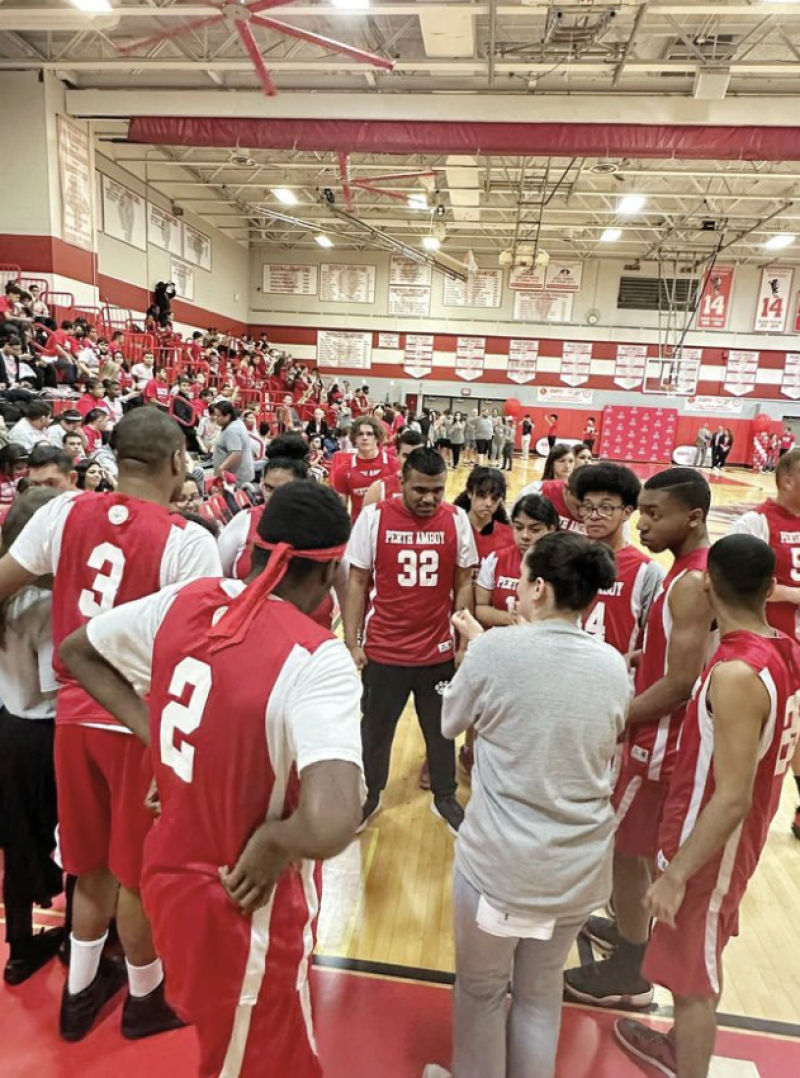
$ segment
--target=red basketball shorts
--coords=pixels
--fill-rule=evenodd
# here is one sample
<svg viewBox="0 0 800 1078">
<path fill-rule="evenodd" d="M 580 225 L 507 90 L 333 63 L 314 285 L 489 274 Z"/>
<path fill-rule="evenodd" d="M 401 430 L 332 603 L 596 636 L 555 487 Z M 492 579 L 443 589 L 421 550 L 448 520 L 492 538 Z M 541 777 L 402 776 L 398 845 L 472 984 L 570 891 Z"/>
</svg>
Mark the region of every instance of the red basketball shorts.
<svg viewBox="0 0 800 1078">
<path fill-rule="evenodd" d="M 135 889 L 140 887 L 144 842 L 153 820 L 144 803 L 153 775 L 149 749 L 134 736 L 114 730 L 75 725 L 56 725 L 55 756 L 62 863 L 67 874 L 80 875 L 103 868 L 109 869 L 124 887 Z"/>
<path fill-rule="evenodd" d="M 617 828 L 615 840 L 615 852 L 619 857 L 644 858 L 654 861 L 659 850 L 658 835 L 664 806 L 669 788 L 668 782 L 650 780 L 647 776 L 646 767 L 633 761 L 625 754 L 622 761 L 612 800 L 617 816 Z"/>
</svg>

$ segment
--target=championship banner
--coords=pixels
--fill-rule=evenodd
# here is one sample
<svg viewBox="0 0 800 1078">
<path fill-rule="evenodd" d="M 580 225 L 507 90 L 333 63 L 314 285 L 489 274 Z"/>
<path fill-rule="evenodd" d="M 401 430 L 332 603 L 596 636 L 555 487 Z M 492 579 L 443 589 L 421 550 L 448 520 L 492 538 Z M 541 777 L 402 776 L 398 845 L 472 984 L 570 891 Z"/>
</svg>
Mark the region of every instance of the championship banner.
<svg viewBox="0 0 800 1078">
<path fill-rule="evenodd" d="M 647 361 L 647 345 L 618 345 L 615 367 L 614 381 L 616 385 L 629 390 L 641 386 L 644 378 Z"/>
<path fill-rule="evenodd" d="M 800 353 L 788 353 L 785 358 L 781 384 L 781 393 L 785 396 L 796 401 L 800 399 Z"/>
<path fill-rule="evenodd" d="M 783 332 L 786 325 L 794 272 L 792 268 L 784 267 L 766 267 L 762 273 L 754 324 L 754 332 Z"/>
<path fill-rule="evenodd" d="M 732 350 L 728 352 L 723 387 L 725 391 L 735 396 L 743 396 L 751 392 L 755 389 L 759 364 L 760 353 L 756 351 Z"/>
<path fill-rule="evenodd" d="M 420 379 L 430 374 L 433 369 L 434 335 L 422 334 L 406 334 L 403 368 L 408 375 L 414 378 Z"/>
<path fill-rule="evenodd" d="M 455 369 L 457 376 L 467 381 L 472 381 L 480 378 L 484 370 L 485 362 L 486 339 L 482 337 L 457 337 Z"/>
<path fill-rule="evenodd" d="M 564 342 L 560 373 L 560 380 L 564 383 L 571 386 L 577 386 L 585 384 L 588 380 L 591 368 L 592 348 L 591 342 Z"/>
<path fill-rule="evenodd" d="M 91 144 L 89 134 L 60 115 L 57 117 L 58 151 L 62 215 L 62 237 L 65 242 L 88 251 L 93 251 L 92 184 L 93 180 Z"/>
<path fill-rule="evenodd" d="M 512 339 L 509 344 L 509 352 L 507 373 L 510 380 L 518 384 L 525 384 L 535 379 L 538 356 L 539 342 L 535 340 Z"/>
<path fill-rule="evenodd" d="M 727 326 L 731 300 L 734 275 L 734 266 L 715 266 L 707 276 L 698 307 L 697 324 L 697 329 L 726 330 Z"/>
</svg>

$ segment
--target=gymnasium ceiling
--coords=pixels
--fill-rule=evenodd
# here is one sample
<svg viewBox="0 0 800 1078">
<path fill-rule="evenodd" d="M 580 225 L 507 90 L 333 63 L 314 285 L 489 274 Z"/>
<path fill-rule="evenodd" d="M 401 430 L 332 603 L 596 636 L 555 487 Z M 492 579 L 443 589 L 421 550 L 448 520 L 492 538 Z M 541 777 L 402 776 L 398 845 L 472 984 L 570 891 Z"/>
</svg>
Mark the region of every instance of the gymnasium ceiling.
<svg viewBox="0 0 800 1078">
<path fill-rule="evenodd" d="M 313 248 L 315 233 L 325 229 L 340 247 L 372 246 L 376 240 L 354 218 L 416 248 L 432 230 L 442 235 L 442 249 L 460 259 L 467 250 L 492 256 L 520 244 L 536 244 L 553 256 L 602 257 L 691 265 L 722 245 L 724 260 L 765 265 L 776 257 L 763 244 L 776 233 L 798 233 L 798 242 L 780 253 L 780 262 L 800 262 L 800 161 L 684 160 L 625 157 L 349 154 L 346 161 L 331 151 L 136 145 L 127 142 L 127 115 L 143 114 L 142 102 L 157 102 L 161 114 L 190 115 L 185 106 L 168 107 L 177 90 L 204 102 L 197 114 L 212 115 L 215 101 L 229 115 L 265 115 L 249 103 L 274 102 L 278 110 L 292 98 L 308 102 L 307 119 L 325 119 L 331 97 L 354 99 L 378 120 L 389 101 L 427 101 L 441 112 L 443 98 L 465 109 L 465 100 L 491 94 L 501 121 L 505 102 L 529 101 L 532 110 L 557 100 L 575 119 L 600 102 L 621 122 L 629 121 L 628 104 L 648 100 L 663 118 L 672 107 L 747 107 L 766 122 L 797 123 L 793 110 L 800 101 L 800 3 L 621 0 L 617 3 L 463 2 L 373 0 L 367 10 L 337 7 L 330 1 L 287 4 L 262 13 L 305 31 L 333 39 L 394 63 L 389 72 L 252 23 L 251 29 L 279 96 L 266 99 L 237 25 L 238 4 L 228 4 L 221 20 L 192 26 L 220 13 L 220 3 L 171 0 L 109 0 L 112 12 L 88 18 L 67 0 L 0 0 L 0 70 L 48 70 L 70 87 L 69 110 L 92 119 L 97 149 L 133 171 L 184 209 L 197 213 L 241 242 Z M 631 194 L 646 196 L 646 203 L 634 214 L 620 214 L 621 198 Z M 336 217 L 321 192 L 332 191 L 337 210 L 347 210 L 346 181 L 351 185 L 350 219 Z M 278 187 L 295 193 L 298 205 L 281 205 L 272 193 Z M 427 196 L 429 210 L 410 209 L 406 200 L 410 193 Z M 606 228 L 621 229 L 617 242 L 600 242 Z M 351 186 L 357 179 L 373 183 L 382 193 Z"/>
</svg>

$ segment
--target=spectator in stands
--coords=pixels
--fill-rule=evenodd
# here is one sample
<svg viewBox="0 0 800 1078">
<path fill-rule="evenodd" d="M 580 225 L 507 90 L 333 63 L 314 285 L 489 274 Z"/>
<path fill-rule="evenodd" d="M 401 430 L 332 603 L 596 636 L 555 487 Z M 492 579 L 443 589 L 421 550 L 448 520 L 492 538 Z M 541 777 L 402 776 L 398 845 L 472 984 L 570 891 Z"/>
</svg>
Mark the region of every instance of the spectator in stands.
<svg viewBox="0 0 800 1078">
<path fill-rule="evenodd" d="M 107 474 L 98 462 L 84 458 L 75 465 L 77 476 L 76 484 L 78 489 L 99 493 L 112 491 L 114 487 Z"/>
<path fill-rule="evenodd" d="M 27 406 L 23 416 L 12 428 L 9 433 L 9 441 L 21 445 L 30 452 L 41 441 L 49 442 L 47 431 L 50 423 L 51 411 L 50 405 L 40 400 L 33 400 Z"/>
<path fill-rule="evenodd" d="M 45 346 L 43 355 L 54 360 L 58 379 L 63 384 L 72 385 L 76 382 L 78 374 L 78 367 L 76 357 L 79 348 L 79 344 L 74 335 L 74 323 L 70 320 L 63 320 L 59 329 L 55 330 L 49 337 Z"/>
<path fill-rule="evenodd" d="M 51 316 L 48 306 L 41 297 L 41 291 L 38 285 L 34 284 L 30 286 L 31 302 L 31 312 L 35 319 L 47 318 Z"/>
<path fill-rule="evenodd" d="M 64 492 L 76 489 L 77 474 L 72 456 L 54 446 L 41 444 L 32 451 L 29 458 L 27 479 L 30 487 L 47 487 L 60 492 Z"/>
<path fill-rule="evenodd" d="M 47 431 L 48 441 L 59 449 L 63 447 L 67 435 L 79 433 L 83 415 L 79 410 L 72 408 L 60 413 Z"/>
<path fill-rule="evenodd" d="M 311 441 L 312 438 L 318 436 L 322 440 L 329 438 L 330 434 L 329 426 L 325 417 L 325 412 L 321 407 L 314 410 L 314 418 L 307 423 L 305 430 L 306 437 Z"/>
<path fill-rule="evenodd" d="M 79 430 L 74 431 L 76 432 L 66 434 L 61 448 L 64 453 L 70 456 L 74 463 L 83 457 L 85 447 L 83 437 Z"/>
<path fill-rule="evenodd" d="M 6 506 L 11 504 L 17 495 L 17 485 L 28 473 L 29 453 L 22 445 L 9 443 L 0 448 L 0 505 Z"/>
<path fill-rule="evenodd" d="M 107 431 L 109 419 L 108 412 L 100 408 L 95 408 L 86 415 L 83 428 L 83 433 L 86 440 L 86 449 L 87 455 L 91 455 L 103 445 L 104 435 Z"/>
<path fill-rule="evenodd" d="M 196 478 L 192 473 L 187 472 L 184 478 L 184 482 L 179 495 L 173 499 L 171 504 L 173 508 L 180 512 L 184 512 L 197 513 L 202 505 L 204 499 Z"/>
<path fill-rule="evenodd" d="M 124 355 L 120 350 L 116 350 L 112 353 L 107 347 L 105 352 L 101 351 L 98 377 L 104 381 L 114 381 L 118 379 L 124 363 Z"/>
<path fill-rule="evenodd" d="M 154 370 L 154 377 L 146 384 L 143 394 L 144 405 L 153 405 L 166 412 L 170 410 L 171 397 L 166 368 L 158 365 Z"/>
<path fill-rule="evenodd" d="M 153 378 L 154 374 L 155 359 L 152 351 L 148 351 L 143 354 L 141 362 L 134 364 L 130 372 L 133 379 L 133 389 L 139 393 L 143 394 L 146 387 Z"/>
<path fill-rule="evenodd" d="M 242 420 L 247 430 L 250 439 L 251 449 L 254 461 L 260 461 L 264 459 L 266 446 L 265 440 L 261 435 L 257 426 L 257 416 L 255 411 L 251 410 L 247 410 L 242 413 Z"/>
<path fill-rule="evenodd" d="M 0 389 L 5 390 L 10 389 L 18 384 L 19 367 L 22 355 L 22 349 L 21 338 L 16 334 L 9 334 L 5 339 L 0 350 Z"/>
<path fill-rule="evenodd" d="M 369 385 L 363 385 L 354 393 L 351 406 L 353 418 L 357 418 L 368 413 L 370 408 L 369 391 Z"/>
<path fill-rule="evenodd" d="M 4 294 L 0 299 L 0 338 L 13 333 L 23 340 L 30 327 L 31 322 L 30 318 L 21 315 L 19 309 L 22 290 L 17 281 L 8 281 L 5 287 Z"/>
<path fill-rule="evenodd" d="M 122 393 L 120 385 L 117 381 L 105 380 L 104 384 L 106 395 L 100 406 L 106 409 L 109 415 L 109 422 L 108 429 L 111 430 L 122 419 L 124 412 L 123 400 L 121 394 Z"/>
<path fill-rule="evenodd" d="M 249 434 L 236 409 L 230 401 L 215 402 L 212 411 L 220 431 L 213 450 L 213 471 L 215 476 L 220 477 L 229 472 L 235 474 L 237 486 L 241 486 L 254 480 L 255 472 L 252 456 Z"/>
<path fill-rule="evenodd" d="M 294 401 L 292 396 L 288 394 L 284 396 L 282 406 L 278 410 L 277 417 L 279 434 L 288 433 L 297 430 L 301 425 L 300 417 L 294 405 Z"/>
<path fill-rule="evenodd" d="M 94 409 L 102 406 L 101 402 L 105 401 L 106 391 L 103 381 L 97 380 L 91 380 L 86 387 L 86 391 L 76 404 L 76 409 L 80 413 L 81 417 L 85 417 L 88 413 Z"/>
<path fill-rule="evenodd" d="M 196 453 L 200 451 L 198 443 L 196 430 L 200 414 L 195 408 L 195 401 L 193 395 L 191 378 L 187 375 L 181 375 L 176 384 L 174 395 L 171 395 L 169 408 L 170 413 L 183 430 L 188 450 Z"/>
</svg>

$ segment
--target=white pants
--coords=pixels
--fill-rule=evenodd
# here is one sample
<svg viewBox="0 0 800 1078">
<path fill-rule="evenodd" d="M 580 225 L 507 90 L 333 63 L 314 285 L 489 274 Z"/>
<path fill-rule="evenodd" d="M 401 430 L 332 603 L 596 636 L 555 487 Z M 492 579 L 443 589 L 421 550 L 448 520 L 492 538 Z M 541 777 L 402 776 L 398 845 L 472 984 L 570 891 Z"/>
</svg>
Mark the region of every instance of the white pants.
<svg viewBox="0 0 800 1078">
<path fill-rule="evenodd" d="M 529 457 L 529 451 L 531 439 L 531 434 L 525 435 L 523 434 L 521 439 L 522 453 L 522 460 L 527 461 Z"/>
</svg>

